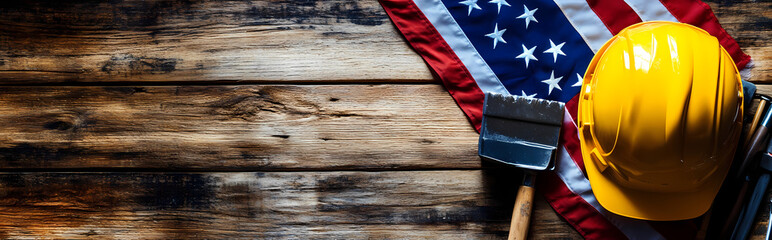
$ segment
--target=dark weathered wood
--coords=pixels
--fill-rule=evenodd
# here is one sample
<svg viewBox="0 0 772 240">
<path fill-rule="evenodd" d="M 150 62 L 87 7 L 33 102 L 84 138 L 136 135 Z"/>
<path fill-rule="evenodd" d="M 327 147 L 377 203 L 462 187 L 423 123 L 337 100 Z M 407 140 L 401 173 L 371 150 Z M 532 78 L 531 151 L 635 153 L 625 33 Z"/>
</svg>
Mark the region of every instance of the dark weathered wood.
<svg viewBox="0 0 772 240">
<path fill-rule="evenodd" d="M 449 95 L 439 85 L 308 85 L 304 86 L 270 85 L 266 86 L 94 87 L 0 87 L 0 156 L 0 168 L 126 168 L 234 170 L 340 169 L 480 168 L 480 161 L 476 154 L 477 134 Z"/>
<path fill-rule="evenodd" d="M 770 44 L 772 38 L 772 2 L 768 1 L 753 1 L 749 0 L 739 1 L 712 0 L 708 2 L 721 24 L 726 30 L 738 43 L 745 53 L 751 56 L 755 65 L 751 72 L 752 76 L 750 80 L 757 82 L 772 82 L 772 48 Z"/>
<path fill-rule="evenodd" d="M 377 1 L 345 0 L 319 1 L 242 1 L 202 0 L 198 1 L 160 0 L 153 1 L 121 0 L 108 2 L 92 1 L 39 1 L 7 1 L 0 6 L 0 84 L 139 81 L 209 81 L 300 82 L 427 82 L 434 81 L 425 64 L 397 32 Z M 755 81 L 768 81 L 772 73 L 772 54 L 769 45 L 772 35 L 769 10 L 771 2 L 742 1 L 729 4 L 710 3 L 728 33 L 735 37 L 743 49 L 755 59 L 756 67 L 752 72 Z"/>
<path fill-rule="evenodd" d="M 400 238 L 485 239 L 503 238 L 506 234 L 517 179 L 510 170 L 482 169 L 476 154 L 476 135 L 446 92 L 439 85 L 348 85 L 318 86 L 265 85 L 261 86 L 11 87 L 0 89 L 0 168 L 11 170 L 162 171 L 157 173 L 0 173 L 0 238 L 341 238 Z M 404 42 L 375 0 L 287 1 L 175 0 L 59 1 L 41 0 L 0 2 L 0 84 L 136 83 L 159 82 L 172 83 L 246 81 L 258 83 L 322 83 L 405 82 L 436 83 L 423 62 Z M 772 74 L 770 42 L 770 2 L 745 1 L 730 3 L 709 2 L 726 29 L 755 60 L 754 81 L 768 81 Z M 533 238 L 580 238 L 542 199 L 536 199 L 531 234 Z M 753 239 L 763 236 L 767 206 L 761 207 Z M 294 171 L 287 172 L 169 173 L 174 170 L 221 171 Z M 336 172 L 338 170 L 418 170 L 402 172 Z M 760 86 L 762 93 L 772 93 L 772 86 Z"/>
<path fill-rule="evenodd" d="M 46 237 L 57 238 L 215 238 L 319 238 L 352 239 L 375 238 L 500 239 L 506 236 L 515 193 L 517 176 L 510 171 L 490 170 L 471 170 L 465 171 L 356 172 L 226 173 L 9 173 L 0 175 L 0 238 Z M 580 239 L 579 235 L 560 220 L 542 198 L 536 202 L 532 227 L 532 239 Z"/>
<path fill-rule="evenodd" d="M 231 1 L 211 0 L 189 1 L 185 0 L 54 1 L 3 1 L 0 5 L 0 78 L 2 83 L 151 81 L 217 81 L 221 80 L 276 81 L 357 81 L 423 82 L 434 81 L 422 60 L 409 47 L 395 29 L 377 1 L 334 0 L 330 1 Z"/>
<path fill-rule="evenodd" d="M 767 198 L 762 200 L 761 204 L 757 212 L 754 225 L 751 229 L 748 239 L 755 240 L 765 240 L 766 236 L 767 224 L 769 224 L 770 205 L 768 201 L 772 196 L 768 192 Z"/>
<path fill-rule="evenodd" d="M 480 168 L 480 161 L 476 154 L 478 136 L 448 94 L 438 85 L 270 85 L 266 86 L 94 87 L 6 87 L 0 90 L 0 153 L 0 167 L 11 169 L 38 168 L 128 168 L 238 170 L 341 169 L 373 169 Z M 759 85 L 759 92 L 772 95 L 772 85 Z"/>
</svg>

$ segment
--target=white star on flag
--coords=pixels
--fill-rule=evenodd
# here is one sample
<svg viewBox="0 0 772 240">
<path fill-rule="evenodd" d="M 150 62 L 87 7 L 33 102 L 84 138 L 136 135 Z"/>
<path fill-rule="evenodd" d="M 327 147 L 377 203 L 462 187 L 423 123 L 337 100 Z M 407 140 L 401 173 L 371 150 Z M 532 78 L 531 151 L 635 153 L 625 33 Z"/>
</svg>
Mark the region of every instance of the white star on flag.
<svg viewBox="0 0 772 240">
<path fill-rule="evenodd" d="M 493 3 L 498 5 L 498 9 L 497 13 L 500 13 L 500 10 L 502 5 L 510 6 L 512 6 L 505 1 L 507 0 L 492 0 L 488 3 Z"/>
<path fill-rule="evenodd" d="M 576 74 L 578 79 L 576 83 L 575 83 L 570 87 L 581 87 L 582 85 L 583 78 L 578 73 Z"/>
<path fill-rule="evenodd" d="M 561 87 L 558 84 L 562 77 L 555 78 L 554 75 L 554 70 L 553 70 L 549 79 L 547 79 L 540 82 L 542 82 L 549 85 L 548 95 L 552 93 L 550 92 L 555 88 L 562 91 Z"/>
<path fill-rule="evenodd" d="M 478 0 L 465 0 L 458 3 L 468 6 L 468 16 L 470 15 L 473 9 L 481 10 L 481 8 L 477 3 Z"/>
<path fill-rule="evenodd" d="M 538 22 L 534 16 L 534 14 L 538 9 L 539 8 L 532 9 L 534 10 L 530 10 L 524 5 L 523 4 L 524 9 L 524 13 L 516 18 L 521 19 L 525 19 L 525 25 L 527 30 L 530 21 Z"/>
<path fill-rule="evenodd" d="M 535 93 L 531 95 L 526 94 L 522 89 L 521 91 L 521 96 L 519 97 L 530 98 L 534 98 L 537 94 Z"/>
<path fill-rule="evenodd" d="M 517 56 L 516 58 L 523 58 L 525 61 L 526 68 L 528 68 L 529 60 L 533 60 L 538 61 L 538 60 L 533 54 L 533 53 L 535 50 L 536 46 L 533 47 L 529 49 L 523 44 L 522 46 L 523 50 L 523 53 Z"/>
<path fill-rule="evenodd" d="M 560 55 L 566 56 L 566 55 L 562 50 L 562 48 L 565 43 L 565 42 L 555 45 L 551 39 L 549 41 L 551 46 L 550 48 L 544 51 L 544 53 L 552 53 L 554 62 L 556 62 L 557 56 Z"/>
<path fill-rule="evenodd" d="M 497 42 L 499 42 L 508 43 L 503 39 L 503 35 L 506 30 L 507 29 L 498 30 L 497 24 L 496 23 L 495 28 L 493 33 L 486 34 L 485 36 L 493 39 L 493 48 L 495 49 Z"/>
</svg>

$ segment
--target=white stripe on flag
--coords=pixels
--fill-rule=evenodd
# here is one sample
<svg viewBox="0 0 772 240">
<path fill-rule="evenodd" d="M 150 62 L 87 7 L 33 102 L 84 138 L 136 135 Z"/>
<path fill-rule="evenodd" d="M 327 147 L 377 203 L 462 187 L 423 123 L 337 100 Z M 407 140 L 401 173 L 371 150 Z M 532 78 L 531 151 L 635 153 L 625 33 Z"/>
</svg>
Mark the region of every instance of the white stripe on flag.
<svg viewBox="0 0 772 240">
<path fill-rule="evenodd" d="M 607 40 L 611 39 L 613 36 L 598 16 L 593 11 L 585 0 L 555 0 L 555 2 L 572 25 L 582 37 L 593 52 L 597 52 Z"/>
<path fill-rule="evenodd" d="M 753 76 L 751 74 L 751 69 L 755 67 L 755 64 L 753 60 L 752 60 L 747 64 L 746 64 L 745 68 L 739 71 L 740 74 L 742 79 L 748 81 L 750 81 Z"/>
<path fill-rule="evenodd" d="M 414 2 L 440 34 L 463 63 L 471 74 L 480 89 L 484 92 L 492 92 L 504 94 L 510 94 L 504 86 L 492 70 L 487 64 L 476 50 L 470 41 L 444 5 L 438 0 L 415 0 Z"/>
<path fill-rule="evenodd" d="M 595 209 L 605 218 L 610 222 L 630 239 L 666 239 L 644 221 L 623 217 L 607 211 L 599 204 L 592 191 L 589 181 L 570 156 L 565 147 L 561 147 L 558 153 L 555 171 L 559 177 L 566 185 L 568 189 L 582 198 Z M 570 114 L 566 111 L 564 118 L 564 127 L 570 122 L 570 126 L 576 126 Z"/>
<path fill-rule="evenodd" d="M 643 21 L 653 21 L 657 20 L 664 21 L 679 22 L 660 1 L 654 0 L 624 0 L 637 14 Z"/>
</svg>

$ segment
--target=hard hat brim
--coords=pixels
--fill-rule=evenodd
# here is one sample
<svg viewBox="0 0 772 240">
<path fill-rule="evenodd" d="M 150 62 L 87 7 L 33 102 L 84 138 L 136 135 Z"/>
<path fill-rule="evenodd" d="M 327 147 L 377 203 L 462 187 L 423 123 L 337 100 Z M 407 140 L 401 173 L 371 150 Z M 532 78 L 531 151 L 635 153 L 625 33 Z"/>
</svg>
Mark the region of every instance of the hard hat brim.
<svg viewBox="0 0 772 240">
<path fill-rule="evenodd" d="M 584 161 L 591 187 L 599 203 L 607 210 L 618 215 L 639 219 L 659 221 L 670 221 L 690 219 L 703 215 L 710 207 L 721 185 L 723 178 L 715 177 L 707 180 L 701 187 L 689 192 L 675 192 L 671 193 L 659 192 L 649 192 L 627 188 L 618 184 L 605 174 L 600 172 L 593 161 Z M 726 173 L 716 175 L 721 177 Z"/>
</svg>

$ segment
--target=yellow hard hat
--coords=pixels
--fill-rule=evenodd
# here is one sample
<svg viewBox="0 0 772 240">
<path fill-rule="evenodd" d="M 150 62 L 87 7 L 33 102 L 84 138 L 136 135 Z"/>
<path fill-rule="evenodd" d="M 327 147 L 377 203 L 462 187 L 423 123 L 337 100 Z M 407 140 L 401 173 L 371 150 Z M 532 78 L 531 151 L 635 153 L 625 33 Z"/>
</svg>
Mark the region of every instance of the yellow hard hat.
<svg viewBox="0 0 772 240">
<path fill-rule="evenodd" d="M 687 24 L 668 22 L 644 22 L 627 27 L 607 42 L 593 58 L 585 74 L 578 106 L 578 124 L 582 155 L 592 189 L 599 203 L 610 212 L 637 219 L 668 221 L 696 218 L 708 210 L 729 170 L 742 128 L 743 98 L 741 79 L 732 59 L 715 38 L 699 28 Z"/>
</svg>

